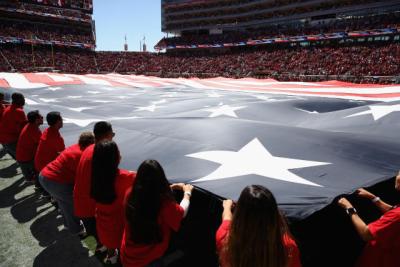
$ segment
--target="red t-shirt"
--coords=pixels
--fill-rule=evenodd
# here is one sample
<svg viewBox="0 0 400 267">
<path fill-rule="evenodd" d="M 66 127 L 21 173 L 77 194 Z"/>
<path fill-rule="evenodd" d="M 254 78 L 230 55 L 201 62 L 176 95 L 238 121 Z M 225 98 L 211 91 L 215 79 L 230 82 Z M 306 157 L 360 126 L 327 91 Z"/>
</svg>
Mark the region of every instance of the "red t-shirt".
<svg viewBox="0 0 400 267">
<path fill-rule="evenodd" d="M 35 169 L 39 172 L 49 163 L 58 157 L 58 156 L 65 148 L 64 140 L 60 134 L 58 130 L 52 127 L 48 127 L 43 133 L 40 140 L 36 153 L 35 158 Z"/>
<path fill-rule="evenodd" d="M 91 144 L 93 145 L 88 146 L 82 154 L 77 168 L 74 189 L 73 193 L 74 211 L 75 216 L 82 218 L 95 217 L 95 201 L 91 198 L 90 194 L 91 186 L 92 164 L 92 160 L 95 144 Z"/>
<path fill-rule="evenodd" d="M 400 207 L 398 207 L 388 211 L 379 219 L 369 224 L 368 227 L 374 239 L 367 243 L 359 259 L 356 266 L 361 267 L 389 267 L 400 266 L 400 258 L 398 254 L 400 251 Z"/>
<path fill-rule="evenodd" d="M 0 143 L 4 144 L 15 143 L 18 139 L 21 131 L 27 122 L 27 119 L 25 113 L 22 108 L 18 107 L 18 106 L 13 104 L 13 105 L 6 107 L 3 113 L 2 118 L 0 122 Z"/>
<path fill-rule="evenodd" d="M 0 102 L 0 122 L 5 108 L 5 107 L 2 102 L 1 104 Z"/>
<path fill-rule="evenodd" d="M 150 245 L 136 244 L 130 239 L 130 228 L 126 222 L 121 246 L 121 260 L 124 267 L 146 267 L 148 264 L 164 255 L 169 245 L 171 231 L 178 231 L 183 217 L 184 211 L 182 207 L 174 201 L 168 200 L 163 203 L 158 218 L 158 222 L 161 228 L 162 238 L 162 242 Z M 126 207 L 126 201 L 130 193 L 128 190 L 125 200 L 124 210 Z"/>
<path fill-rule="evenodd" d="M 231 220 L 224 220 L 217 231 L 216 236 L 216 245 L 219 256 L 220 262 L 220 267 L 230 267 L 229 263 L 226 257 L 225 250 L 223 249 L 226 244 L 226 238 L 228 237 L 231 225 Z M 289 235 L 285 234 L 283 240 L 284 246 L 288 252 L 289 259 L 288 260 L 288 267 L 301 267 L 300 254 L 297 245 L 293 239 Z"/>
<path fill-rule="evenodd" d="M 35 156 L 36 152 L 42 133 L 38 126 L 33 123 L 29 123 L 24 126 L 24 127 L 21 132 L 17 143 L 16 156 L 17 161 L 22 162 L 26 162 L 33 161 Z"/>
<path fill-rule="evenodd" d="M 65 184 L 74 184 L 76 174 L 76 170 L 80 159 L 82 154 L 82 151 L 79 144 L 74 144 L 63 151 L 56 159 L 51 162 L 45 167 L 41 170 L 41 175 L 45 177 L 49 180 Z"/>
<path fill-rule="evenodd" d="M 115 184 L 116 195 L 117 197 L 112 204 L 107 204 L 109 205 L 98 203 L 96 201 L 96 212 L 95 210 L 97 232 L 100 240 L 102 244 L 109 248 L 120 248 L 121 244 L 124 227 L 125 222 L 124 221 L 125 213 L 123 205 L 124 198 L 127 190 L 131 188 L 135 178 L 136 174 L 132 172 L 125 170 L 119 170 L 118 176 L 116 177 Z"/>
</svg>

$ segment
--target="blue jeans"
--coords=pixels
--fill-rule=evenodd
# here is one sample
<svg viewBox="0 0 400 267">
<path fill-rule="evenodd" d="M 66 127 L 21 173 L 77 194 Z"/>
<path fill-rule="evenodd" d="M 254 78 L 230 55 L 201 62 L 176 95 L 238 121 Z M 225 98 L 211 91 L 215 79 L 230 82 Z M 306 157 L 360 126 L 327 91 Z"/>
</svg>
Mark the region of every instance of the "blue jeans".
<svg viewBox="0 0 400 267">
<path fill-rule="evenodd" d="M 34 163 L 33 161 L 29 161 L 27 162 L 18 162 L 19 165 L 21 169 L 23 175 L 25 179 L 25 180 L 29 181 L 33 181 L 36 177 L 37 174 L 35 169 L 34 167 Z"/>
<path fill-rule="evenodd" d="M 3 145 L 6 150 L 12 157 L 12 158 L 16 159 L 16 150 L 17 142 L 15 142 L 13 143 L 3 144 Z"/>
<path fill-rule="evenodd" d="M 65 184 L 52 181 L 41 175 L 41 172 L 39 175 L 39 182 L 43 187 L 57 202 L 64 218 L 64 223 L 71 233 L 75 234 L 79 233 L 83 229 L 78 218 L 74 216 L 73 207 L 73 190 L 74 184 Z"/>
</svg>

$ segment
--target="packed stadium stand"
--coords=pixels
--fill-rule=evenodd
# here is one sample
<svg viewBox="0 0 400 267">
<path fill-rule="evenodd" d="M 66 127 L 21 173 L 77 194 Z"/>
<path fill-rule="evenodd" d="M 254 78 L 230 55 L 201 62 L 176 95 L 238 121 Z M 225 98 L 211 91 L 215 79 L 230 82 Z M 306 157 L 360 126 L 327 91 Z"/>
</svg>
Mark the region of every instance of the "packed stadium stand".
<svg viewBox="0 0 400 267">
<path fill-rule="evenodd" d="M 400 83 L 400 1 L 341 1 L 306 1 L 284 0 L 280 1 L 260 0 L 247 1 L 227 0 L 206 1 L 162 0 L 162 30 L 168 35 L 155 46 L 155 50 L 165 50 L 166 53 L 113 52 L 95 52 L 95 24 L 92 18 L 93 6 L 91 1 L 53 0 L 21 1 L 1 1 L 0 9 L 0 71 L 30 72 L 35 71 L 56 71 L 68 73 L 106 73 L 110 72 L 144 74 L 165 77 L 210 77 L 221 76 L 237 78 L 248 77 L 270 77 L 281 80 L 299 80 L 316 81 L 333 79 L 357 82 L 384 83 Z"/>
</svg>

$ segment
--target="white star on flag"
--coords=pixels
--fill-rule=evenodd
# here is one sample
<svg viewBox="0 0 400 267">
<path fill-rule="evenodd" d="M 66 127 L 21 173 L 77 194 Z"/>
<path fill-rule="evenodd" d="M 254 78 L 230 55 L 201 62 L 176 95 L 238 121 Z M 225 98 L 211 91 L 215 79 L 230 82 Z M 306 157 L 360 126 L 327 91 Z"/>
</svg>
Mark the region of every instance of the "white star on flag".
<svg viewBox="0 0 400 267">
<path fill-rule="evenodd" d="M 246 108 L 246 106 L 232 107 L 229 105 L 220 105 L 220 106 L 213 108 L 207 109 L 205 110 L 212 113 L 208 116 L 211 118 L 225 115 L 226 116 L 234 117 L 236 118 L 238 117 L 235 112 L 236 110 L 240 110 L 241 109 Z"/>
<path fill-rule="evenodd" d="M 257 175 L 283 181 L 320 187 L 322 186 L 307 180 L 289 171 L 291 169 L 295 169 L 332 164 L 330 163 L 295 159 L 273 156 L 262 144 L 257 138 L 255 138 L 237 152 L 233 151 L 207 151 L 186 155 L 186 156 L 215 162 L 221 164 L 215 171 L 208 175 L 193 181 L 194 182 L 198 182 L 216 180 L 248 175 Z"/>
<path fill-rule="evenodd" d="M 151 104 L 152 105 L 139 107 L 135 110 L 138 111 L 146 111 L 153 112 L 157 109 L 163 107 L 161 106 L 157 106 L 157 104 L 160 104 L 168 102 L 164 99 L 157 101 L 152 101 Z"/>
<path fill-rule="evenodd" d="M 375 121 L 376 121 L 383 117 L 388 115 L 393 112 L 397 112 L 400 111 L 400 104 L 396 104 L 398 105 L 376 105 L 368 106 L 369 108 L 369 110 L 368 110 L 354 114 L 345 117 L 350 117 L 359 116 L 367 114 L 371 114 L 373 117 Z"/>
<path fill-rule="evenodd" d="M 59 100 L 54 98 L 55 99 L 51 98 L 40 98 L 38 99 L 46 103 L 55 102 L 61 102 Z"/>
<path fill-rule="evenodd" d="M 47 90 L 54 91 L 60 90 L 63 88 L 59 87 L 48 87 Z"/>
<path fill-rule="evenodd" d="M 92 109 L 92 107 L 80 107 L 76 108 L 68 108 L 69 110 L 74 111 L 80 112 L 84 110 Z"/>
<path fill-rule="evenodd" d="M 210 92 L 212 93 L 207 93 L 207 96 L 211 98 L 218 98 L 222 96 L 222 95 L 219 94 L 215 92 Z"/>
</svg>

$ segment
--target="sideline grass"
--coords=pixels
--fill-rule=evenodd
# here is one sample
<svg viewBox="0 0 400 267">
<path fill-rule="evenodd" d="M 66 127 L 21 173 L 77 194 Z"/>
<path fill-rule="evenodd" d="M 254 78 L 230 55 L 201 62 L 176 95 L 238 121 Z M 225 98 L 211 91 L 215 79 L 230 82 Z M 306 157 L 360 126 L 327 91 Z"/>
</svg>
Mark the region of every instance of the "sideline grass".
<svg viewBox="0 0 400 267">
<path fill-rule="evenodd" d="M 3 149 L 0 144 L 0 267 L 19 267 L 23 266 L 48 267 L 95 266 L 104 266 L 94 254 L 95 246 L 95 241 L 93 237 L 89 237 L 82 241 L 76 236 L 72 235 L 64 228 L 62 217 L 55 208 L 51 205 L 47 199 L 43 198 L 39 194 L 35 192 L 34 187 L 30 184 L 25 183 L 18 165 Z"/>
</svg>

